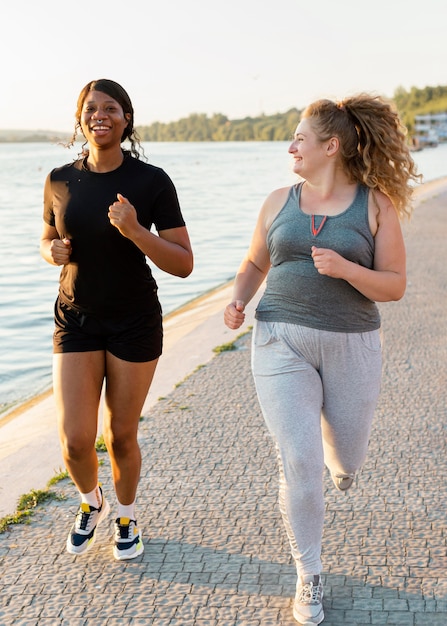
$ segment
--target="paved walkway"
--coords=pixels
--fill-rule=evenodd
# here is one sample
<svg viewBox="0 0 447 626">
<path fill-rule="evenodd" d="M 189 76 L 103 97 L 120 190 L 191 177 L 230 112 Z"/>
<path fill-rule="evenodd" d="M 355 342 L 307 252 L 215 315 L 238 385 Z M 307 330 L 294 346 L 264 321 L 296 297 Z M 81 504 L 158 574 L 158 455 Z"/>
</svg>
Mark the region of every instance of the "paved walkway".
<svg viewBox="0 0 447 626">
<path fill-rule="evenodd" d="M 111 552 L 112 517 L 99 528 L 96 546 L 84 558 L 73 558 L 64 551 L 65 538 L 79 502 L 73 486 L 67 479 L 53 489 L 67 499 L 38 507 L 29 526 L 14 526 L 0 537 L 0 625 L 78 626 L 101 625 L 214 626 L 291 626 L 295 575 L 277 506 L 277 484 L 274 452 L 256 401 L 249 365 L 250 333 L 237 340 L 237 350 L 220 354 L 187 377 L 176 389 L 150 407 L 140 429 L 143 464 L 138 506 L 138 522 L 144 533 L 145 553 L 132 563 L 114 563 Z M 326 476 L 326 521 L 324 541 L 325 626 L 365 625 L 442 626 L 447 625 L 447 395 L 447 187 L 442 188 L 437 197 L 424 200 L 406 231 L 409 281 L 405 299 L 381 306 L 385 339 L 383 391 L 374 426 L 368 458 L 355 487 L 346 494 L 337 493 Z M 102 453 L 101 479 L 106 493 L 112 499 L 109 461 Z"/>
</svg>

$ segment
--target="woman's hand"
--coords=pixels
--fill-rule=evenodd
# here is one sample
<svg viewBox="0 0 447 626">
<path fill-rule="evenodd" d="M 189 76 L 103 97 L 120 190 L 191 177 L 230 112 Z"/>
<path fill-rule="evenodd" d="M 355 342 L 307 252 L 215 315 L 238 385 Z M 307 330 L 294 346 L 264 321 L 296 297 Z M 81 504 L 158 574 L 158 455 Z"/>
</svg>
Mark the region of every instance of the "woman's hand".
<svg viewBox="0 0 447 626">
<path fill-rule="evenodd" d="M 224 321 L 227 327 L 234 330 L 239 328 L 243 323 L 245 319 L 245 312 L 244 314 L 245 304 L 241 301 L 236 301 L 231 303 L 225 308 L 224 315 Z"/>
<path fill-rule="evenodd" d="M 68 264 L 70 262 L 70 258 L 72 251 L 71 241 L 66 238 L 64 239 L 55 239 L 51 240 L 49 248 L 50 257 L 53 264 L 59 266 Z"/>
<path fill-rule="evenodd" d="M 118 229 L 122 235 L 130 240 L 161 270 L 179 277 L 187 277 L 193 269 L 193 255 L 188 233 L 185 226 L 178 227 L 162 230 L 156 235 L 139 223 L 136 209 L 125 197 L 118 193 L 117 199 L 109 208 L 108 216 L 111 224 Z"/>
<path fill-rule="evenodd" d="M 343 272 L 346 268 L 347 263 L 350 263 L 345 258 L 331 249 L 323 248 L 318 248 L 313 245 L 311 254 L 315 267 L 320 274 L 329 276 L 333 278 L 344 278 Z"/>
<path fill-rule="evenodd" d="M 118 193 L 117 195 L 117 199 L 109 208 L 108 216 L 111 224 L 118 229 L 121 234 L 125 237 L 131 239 L 133 234 L 140 226 L 137 218 L 137 214 L 135 209 L 125 197 Z"/>
<path fill-rule="evenodd" d="M 376 302 L 383 302 L 396 301 L 404 296 L 406 284 L 406 262 L 405 247 L 401 227 L 397 213 L 389 198 L 380 192 L 375 193 L 376 202 L 371 201 L 370 227 L 374 237 L 374 257 L 373 268 L 368 268 L 347 259 L 330 249 L 312 247 L 312 256 L 314 264 L 318 272 L 333 278 L 345 280 L 367 298 Z"/>
</svg>

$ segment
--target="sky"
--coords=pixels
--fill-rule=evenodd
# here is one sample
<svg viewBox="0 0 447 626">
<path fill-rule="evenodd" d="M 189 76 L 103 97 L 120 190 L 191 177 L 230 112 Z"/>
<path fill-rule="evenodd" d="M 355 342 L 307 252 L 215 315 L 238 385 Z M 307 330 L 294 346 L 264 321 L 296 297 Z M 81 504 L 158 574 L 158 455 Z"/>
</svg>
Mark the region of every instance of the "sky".
<svg viewBox="0 0 447 626">
<path fill-rule="evenodd" d="M 136 125 L 175 121 L 195 113 L 210 115 L 221 113 L 231 119 L 283 113 L 294 107 L 300 109 L 320 97 L 339 99 L 362 91 L 392 97 L 398 86 L 406 89 L 447 84 L 446 0 L 305 0 L 148 0 L 106 0 L 86 3 L 61 0 L 22 0 L 10 3 L 2 16 L 0 43 L 1 74 L 0 129 L 73 131 L 77 97 L 83 86 L 92 79 L 109 78 L 122 84 L 133 101 Z"/>
</svg>

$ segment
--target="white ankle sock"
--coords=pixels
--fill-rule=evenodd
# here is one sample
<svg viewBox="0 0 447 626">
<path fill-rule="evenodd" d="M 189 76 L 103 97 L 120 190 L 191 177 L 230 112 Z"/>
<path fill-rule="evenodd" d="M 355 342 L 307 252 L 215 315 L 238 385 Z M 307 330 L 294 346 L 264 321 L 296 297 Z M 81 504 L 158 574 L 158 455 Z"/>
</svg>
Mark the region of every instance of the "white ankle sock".
<svg viewBox="0 0 447 626">
<path fill-rule="evenodd" d="M 119 518 L 124 517 L 128 518 L 132 520 L 135 520 L 135 500 L 132 504 L 126 505 L 121 504 L 118 500 L 118 513 L 117 517 Z"/>
<path fill-rule="evenodd" d="M 95 489 L 88 493 L 80 493 L 82 502 L 87 504 L 96 508 L 100 507 L 102 503 L 100 489 L 99 491 L 99 486 L 96 486 Z"/>
</svg>

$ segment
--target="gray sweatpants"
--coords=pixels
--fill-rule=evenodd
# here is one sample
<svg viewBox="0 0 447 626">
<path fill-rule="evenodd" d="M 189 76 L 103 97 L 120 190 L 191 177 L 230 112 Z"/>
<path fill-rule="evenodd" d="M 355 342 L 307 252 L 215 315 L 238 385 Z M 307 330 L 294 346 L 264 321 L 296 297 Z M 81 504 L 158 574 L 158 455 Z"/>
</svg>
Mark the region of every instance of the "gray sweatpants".
<svg viewBox="0 0 447 626">
<path fill-rule="evenodd" d="M 322 568 L 321 554 L 324 514 L 323 481 L 324 464 L 335 474 L 354 474 L 365 461 L 373 417 L 379 395 L 382 365 L 380 331 L 361 333 L 344 333 L 323 331 L 293 324 L 256 321 L 253 334 L 252 367 L 257 392 L 264 419 L 277 447 L 279 466 L 279 501 L 281 512 L 299 575 L 319 574 Z"/>
</svg>

